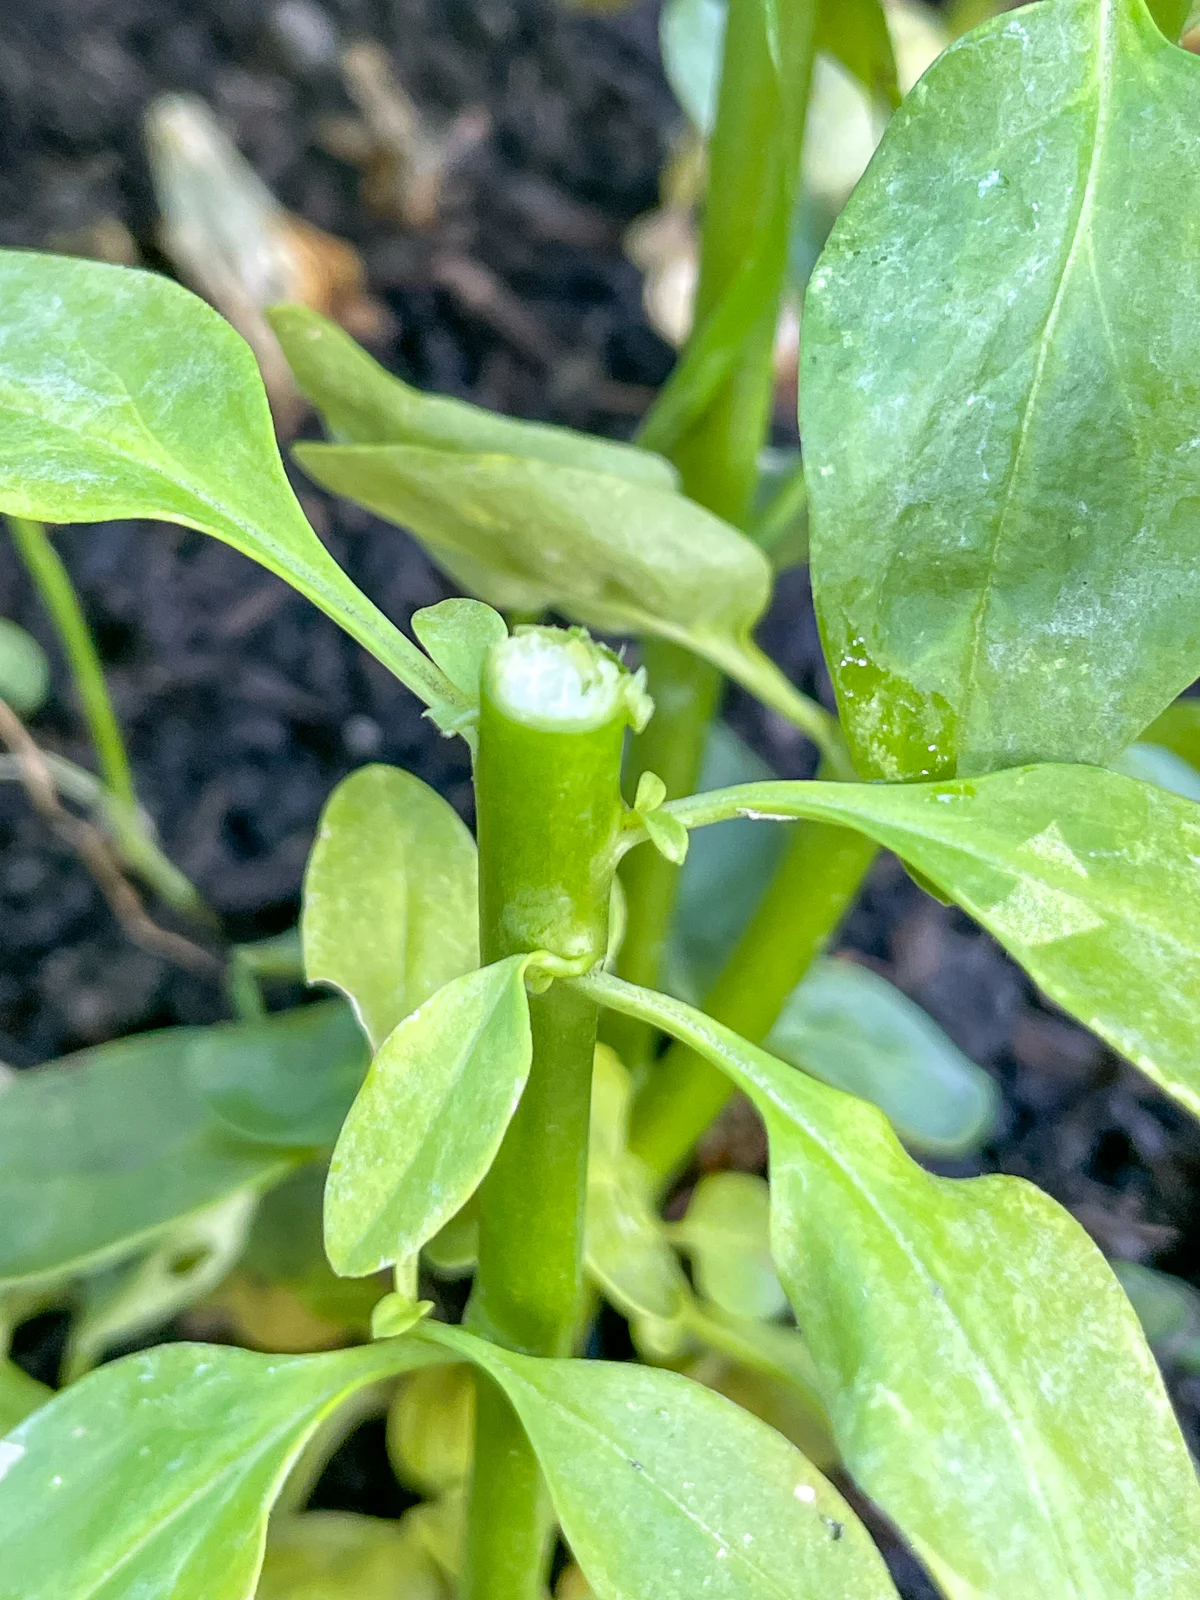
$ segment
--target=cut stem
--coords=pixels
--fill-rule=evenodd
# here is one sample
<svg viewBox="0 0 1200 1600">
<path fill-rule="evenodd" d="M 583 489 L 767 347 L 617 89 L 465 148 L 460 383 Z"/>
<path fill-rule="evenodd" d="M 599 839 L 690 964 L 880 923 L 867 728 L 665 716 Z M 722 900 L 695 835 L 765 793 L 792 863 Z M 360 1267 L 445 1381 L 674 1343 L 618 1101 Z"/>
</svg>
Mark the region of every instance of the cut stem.
<svg viewBox="0 0 1200 1600">
<path fill-rule="evenodd" d="M 494 646 L 484 672 L 475 781 L 479 840 L 481 943 L 484 963 L 543 949 L 584 971 L 603 960 L 607 945 L 609 904 L 621 822 L 619 779 L 624 727 L 647 710 L 638 682 L 580 633 L 530 628 Z M 582 1255 L 591 1083 L 598 1011 L 590 998 L 560 984 L 530 999 L 534 1055 L 528 1085 L 480 1195 L 479 1264 L 467 1320 L 477 1332 L 506 1347 L 541 1356 L 569 1355 L 578 1329 L 583 1298 Z M 462 1600 L 542 1600 L 553 1534 L 549 1503 L 535 1458 L 513 1411 L 496 1386 L 480 1378 Z"/>
</svg>

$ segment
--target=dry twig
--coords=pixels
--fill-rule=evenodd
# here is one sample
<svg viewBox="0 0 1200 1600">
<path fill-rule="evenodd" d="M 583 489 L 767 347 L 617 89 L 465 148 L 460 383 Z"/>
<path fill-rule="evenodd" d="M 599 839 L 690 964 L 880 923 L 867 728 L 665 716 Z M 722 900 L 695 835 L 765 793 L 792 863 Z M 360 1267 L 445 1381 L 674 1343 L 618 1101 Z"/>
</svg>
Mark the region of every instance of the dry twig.
<svg viewBox="0 0 1200 1600">
<path fill-rule="evenodd" d="M 128 882 L 105 836 L 91 823 L 69 811 L 62 803 L 51 769 L 35 740 L 6 702 L 0 699 L 0 736 L 19 764 L 22 785 L 33 807 L 58 837 L 76 852 L 93 877 L 126 935 L 139 947 L 199 975 L 212 976 L 223 971 L 223 964 L 215 955 L 181 935 L 160 927 L 150 916 L 133 886 Z"/>
</svg>

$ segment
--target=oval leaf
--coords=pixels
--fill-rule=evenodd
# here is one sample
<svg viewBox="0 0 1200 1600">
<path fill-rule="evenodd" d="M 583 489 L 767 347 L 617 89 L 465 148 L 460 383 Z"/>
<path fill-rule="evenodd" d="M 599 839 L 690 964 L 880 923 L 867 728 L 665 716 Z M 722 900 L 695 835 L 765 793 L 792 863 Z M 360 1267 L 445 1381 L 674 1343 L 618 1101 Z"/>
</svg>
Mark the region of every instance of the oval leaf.
<svg viewBox="0 0 1200 1600">
<path fill-rule="evenodd" d="M 782 1315 L 787 1305 L 771 1259 L 769 1237 L 769 1195 L 766 1181 L 750 1173 L 731 1171 L 704 1176 L 696 1185 L 685 1218 L 671 1230 L 671 1238 L 690 1254 L 696 1282 L 701 1293 L 723 1310 L 735 1316 L 766 1320 Z"/>
<path fill-rule="evenodd" d="M 337 325 L 306 306 L 279 305 L 267 313 L 301 390 L 321 413 L 332 434 L 341 441 L 362 444 L 407 444 L 468 454 L 493 452 L 590 469 L 666 489 L 673 489 L 679 480 L 674 468 L 664 458 L 636 447 L 555 426 L 514 419 L 451 397 L 422 392 L 387 372 Z"/>
<path fill-rule="evenodd" d="M 541 1360 L 508 1352 L 456 1330 L 437 1326 L 423 1335 L 463 1355 L 501 1385 L 537 1452 L 566 1539 L 598 1600 L 642 1600 L 655 1595 L 710 1597 L 721 1600 L 896 1600 L 883 1562 L 854 1513 L 799 1451 L 773 1430 L 717 1394 L 675 1373 L 623 1363 Z"/>
<path fill-rule="evenodd" d="M 969 1059 L 922 1009 L 881 976 L 851 961 L 819 960 L 790 995 L 766 1042 L 773 1054 L 822 1080 L 879 1106 L 908 1145 L 929 1155 L 963 1155 L 979 1148 L 991 1130 L 999 1105 L 999 1093 L 991 1076 Z"/>
<path fill-rule="evenodd" d="M 103 263 L 27 252 L 0 251 L 0 510 L 57 524 L 142 516 L 174 522 L 212 534 L 261 563 L 310 598 L 424 700 L 443 723 L 451 726 L 466 705 L 438 669 L 359 592 L 318 540 L 295 499 L 280 461 L 262 381 L 251 350 L 226 322 L 195 296 L 163 277 Z"/>
<path fill-rule="evenodd" d="M 1200 671 L 1200 282 L 1182 267 L 1200 253 L 1200 150 L 1193 136 L 1200 61 L 1165 41 L 1140 0 L 1047 0 L 971 33 L 948 50 L 903 104 L 816 269 L 805 307 L 802 423 L 811 494 L 811 556 L 816 602 L 840 703 L 862 775 L 898 779 L 973 774 L 1041 759 L 1107 763 Z"/>
<path fill-rule="evenodd" d="M 606 978 L 582 980 L 596 999 L 660 1025 L 727 1073 L 753 1100 L 766 1120 L 771 1151 L 773 1253 L 811 1351 L 842 1458 L 864 1491 L 894 1519 L 952 1600 L 1009 1600 L 1015 1595 L 1186 1600 L 1200 1585 L 1200 1485 L 1136 1315 L 1099 1252 L 1067 1212 L 1023 1180 L 1001 1177 L 961 1180 L 935 1178 L 907 1157 L 881 1112 L 797 1072 L 681 1003 Z"/>
<path fill-rule="evenodd" d="M 378 1051 L 343 1128 L 330 1166 L 325 1209 L 326 1247 L 335 1270 L 346 1276 L 363 1276 L 412 1256 L 462 1207 L 487 1172 L 523 1090 L 533 1055 L 524 975 L 532 957 L 516 955 L 453 980 L 398 1025 Z"/>
<path fill-rule="evenodd" d="M 1194 978 L 1200 958 L 1200 811 L 1195 802 L 1098 767 L 1044 765 L 993 774 L 973 781 L 915 785 L 797 783 L 751 784 L 675 803 L 668 808 L 690 825 L 709 816 L 803 817 L 842 823 L 892 850 L 982 924 L 1057 1003 L 1100 1035 L 1185 1106 L 1200 1116 L 1200 1073 L 1194 1043 L 1200 1032 L 1200 991 Z"/>
<path fill-rule="evenodd" d="M 0 1591 L 5 1600 L 184 1600 L 250 1600 L 261 1563 L 268 1515 L 291 1465 L 325 1418 L 357 1390 L 432 1359 L 427 1347 L 391 1342 L 314 1357 L 270 1357 L 224 1347 L 172 1343 L 104 1367 L 66 1390 L 0 1441 L 0 1524 L 5 1530 Z"/>
<path fill-rule="evenodd" d="M 328 982 L 348 995 L 375 1050 L 397 1024 L 446 983 L 478 965 L 477 873 L 475 841 L 451 807 L 427 785 L 401 769 L 374 764 L 356 771 L 337 786 L 324 808 L 305 875 L 302 932 L 306 973 L 309 983 Z"/>
</svg>

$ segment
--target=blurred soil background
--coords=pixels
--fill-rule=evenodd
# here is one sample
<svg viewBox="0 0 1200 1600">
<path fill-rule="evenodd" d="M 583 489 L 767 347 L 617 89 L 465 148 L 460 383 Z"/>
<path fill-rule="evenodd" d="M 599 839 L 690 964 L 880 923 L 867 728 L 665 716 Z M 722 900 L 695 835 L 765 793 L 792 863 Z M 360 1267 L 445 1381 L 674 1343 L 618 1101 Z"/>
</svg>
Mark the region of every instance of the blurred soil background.
<svg viewBox="0 0 1200 1600">
<path fill-rule="evenodd" d="M 70 250 L 164 268 L 141 126 L 146 105 L 164 89 L 203 95 L 266 183 L 295 214 L 353 245 L 365 269 L 374 353 L 409 381 L 513 413 L 628 438 L 673 359 L 644 317 L 639 273 L 622 252 L 623 230 L 658 202 L 659 175 L 683 118 L 660 70 L 654 5 L 603 17 L 569 12 L 547 0 L 41 0 L 8 8 L 0 43 L 0 244 Z M 123 522 L 56 536 L 94 628 L 132 750 L 139 790 L 166 847 L 239 940 L 276 933 L 295 922 L 303 866 L 321 805 L 338 778 L 369 759 L 410 767 L 470 814 L 465 748 L 439 739 L 410 696 L 334 626 L 276 579 L 213 540 L 178 529 Z M 1070 1208 L 1108 1254 L 1197 1278 L 1200 1153 L 1194 1123 L 1090 1036 L 1047 1005 L 985 934 L 917 889 L 894 860 L 881 861 L 841 943 L 916 999 L 1000 1084 L 1005 1101 L 995 1137 L 972 1169 L 1028 1176 Z M 88 877 L 10 785 L 0 785 L 0 1059 L 21 1067 L 131 1031 L 228 1015 L 223 990 L 136 949 L 122 936 Z M 467 129 L 433 225 L 419 230 L 382 208 L 353 146 L 360 115 L 341 67 L 347 45 L 373 43 L 432 125 Z M 313 524 L 357 583 L 399 624 L 448 590 L 411 540 L 365 513 L 297 484 Z M 56 660 L 55 694 L 35 726 L 44 745 L 90 765 L 79 716 L 53 637 L 7 542 L 0 537 L 0 610 L 42 639 Z M 802 687 L 831 703 L 803 571 L 784 577 L 762 640 Z M 730 719 L 784 777 L 811 776 L 811 758 L 791 730 L 735 693 Z M 766 1151 L 752 1119 L 733 1113 L 706 1142 L 707 1166 L 760 1164 Z M 366 1510 L 389 1509 L 367 1454 L 331 1498 Z M 1192 1445 L 1200 1448 L 1200 1379 L 1167 1372 Z"/>
</svg>

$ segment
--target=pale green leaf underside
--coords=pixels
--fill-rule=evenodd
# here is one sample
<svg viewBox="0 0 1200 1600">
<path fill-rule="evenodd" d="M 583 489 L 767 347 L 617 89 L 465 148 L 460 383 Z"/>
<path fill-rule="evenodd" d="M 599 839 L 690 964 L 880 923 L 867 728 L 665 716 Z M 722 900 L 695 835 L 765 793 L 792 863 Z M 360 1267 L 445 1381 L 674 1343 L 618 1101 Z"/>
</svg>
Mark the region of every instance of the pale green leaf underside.
<svg viewBox="0 0 1200 1600">
<path fill-rule="evenodd" d="M 336 787 L 323 811 L 305 875 L 302 933 L 307 981 L 333 984 L 350 998 L 373 1047 L 377 1049 L 400 1021 L 446 983 L 478 965 L 477 873 L 475 841 L 451 807 L 430 787 L 402 769 L 373 764 L 357 770 Z"/>
<path fill-rule="evenodd" d="M 391 1342 L 314 1357 L 272 1357 L 224 1347 L 172 1343 L 104 1367 L 62 1393 L 0 1441 L 0 1525 L 4 1530 L 0 1600 L 250 1600 L 261 1563 L 267 1516 L 289 1467 L 324 1418 L 345 1398 L 366 1385 L 436 1358 L 418 1345 Z"/>
<path fill-rule="evenodd" d="M 675 469 L 662 457 L 639 448 L 561 427 L 515 419 L 451 397 L 420 391 L 384 370 L 338 326 L 307 307 L 280 304 L 268 316 L 301 389 L 321 413 L 332 433 L 341 442 L 364 444 L 406 444 L 459 453 L 501 453 L 602 472 L 672 491 L 679 481 Z"/>
<path fill-rule="evenodd" d="M 503 1388 L 531 1439 L 546 1477 L 564 1535 L 598 1600 L 694 1600 L 895 1600 L 895 1590 L 869 1537 L 849 1507 L 799 1451 L 771 1429 L 714 1392 L 673 1373 L 625 1363 L 542 1360 L 516 1355 L 452 1329 L 427 1327 L 422 1335 L 476 1363 Z"/>
<path fill-rule="evenodd" d="M 1194 1043 L 1200 1035 L 1200 809 L 1195 802 L 1101 768 L 1046 764 L 966 780 L 916 785 L 785 783 L 751 784 L 673 804 L 669 809 L 691 824 L 710 816 L 806 817 L 835 822 L 858 830 L 899 855 L 988 929 L 1051 998 L 1125 1055 L 1193 1113 L 1200 1116 L 1200 1072 Z"/>
<path fill-rule="evenodd" d="M 445 722 L 464 708 L 457 693 L 432 663 L 363 596 L 322 546 L 293 495 L 280 461 L 262 382 L 251 350 L 227 323 L 195 296 L 163 277 L 97 262 L 18 251 L 0 251 L 0 511 L 62 524 L 141 516 L 162 519 L 208 532 L 256 560 L 311 599 L 403 681 Z"/>
<path fill-rule="evenodd" d="M 848 206 L 814 275 L 805 310 L 802 420 L 811 497 L 811 559 L 818 613 L 848 732 L 864 777 L 965 776 L 1036 760 L 1111 761 L 1200 670 L 1200 278 L 1200 148 L 1194 135 L 1200 61 L 1166 42 L 1139 0 L 1044 0 L 963 37 L 934 65 L 895 116 L 873 165 Z"/>
<path fill-rule="evenodd" d="M 581 982 L 600 1001 L 654 1021 L 728 1073 L 764 1113 L 771 1143 L 772 1250 L 813 1356 L 840 1453 L 859 1485 L 899 1524 L 952 1600 L 1011 1600 L 1015 1594 L 1066 1600 L 1186 1600 L 1200 1585 L 1200 1486 L 1154 1362 L 1132 1309 L 1100 1254 L 1069 1215 L 1029 1183 L 1004 1177 L 956 1181 L 932 1177 L 905 1154 L 880 1111 L 790 1068 L 684 1004 L 602 977 Z"/>
<path fill-rule="evenodd" d="M 462 454 L 401 446 L 340 446 L 298 445 L 296 458 L 317 482 L 410 529 L 437 560 L 472 563 L 485 580 L 478 589 L 481 598 L 504 606 L 514 585 L 530 609 L 557 607 L 587 624 L 619 632 L 650 632 L 681 639 L 740 639 L 759 618 L 770 592 L 770 566 L 760 550 L 735 529 L 681 495 L 597 471 L 504 454 Z M 509 588 L 488 590 L 495 580 Z"/>
<path fill-rule="evenodd" d="M 403 1521 L 332 1511 L 318 1511 L 272 1521 L 262 1573 L 254 1600 L 447 1600 L 444 1581 L 412 1529 Z"/>
<path fill-rule="evenodd" d="M 345 1122 L 330 1166 L 325 1205 L 326 1248 L 334 1268 L 345 1276 L 363 1276 L 412 1256 L 464 1205 L 487 1172 L 523 1090 L 531 1064 L 532 1046 L 524 973 L 532 957 L 515 956 L 454 979 L 399 1024 L 377 1051 L 362 1089 Z"/>
</svg>

